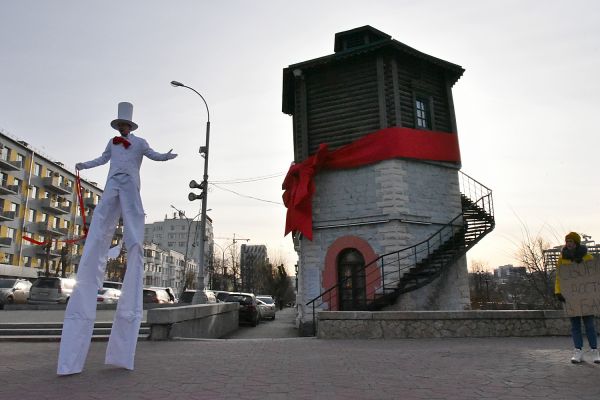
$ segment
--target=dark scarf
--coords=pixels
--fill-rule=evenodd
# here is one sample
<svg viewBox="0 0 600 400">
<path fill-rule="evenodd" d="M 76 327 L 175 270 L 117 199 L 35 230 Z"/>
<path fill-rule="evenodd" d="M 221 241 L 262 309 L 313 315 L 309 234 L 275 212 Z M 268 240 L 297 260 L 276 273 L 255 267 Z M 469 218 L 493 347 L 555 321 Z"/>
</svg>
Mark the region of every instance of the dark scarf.
<svg viewBox="0 0 600 400">
<path fill-rule="evenodd" d="M 587 254 L 587 247 L 584 245 L 578 245 L 574 249 L 570 250 L 566 247 L 563 247 L 561 254 L 563 259 L 574 261 L 577 263 L 581 263 L 583 261 L 583 257 Z"/>
</svg>

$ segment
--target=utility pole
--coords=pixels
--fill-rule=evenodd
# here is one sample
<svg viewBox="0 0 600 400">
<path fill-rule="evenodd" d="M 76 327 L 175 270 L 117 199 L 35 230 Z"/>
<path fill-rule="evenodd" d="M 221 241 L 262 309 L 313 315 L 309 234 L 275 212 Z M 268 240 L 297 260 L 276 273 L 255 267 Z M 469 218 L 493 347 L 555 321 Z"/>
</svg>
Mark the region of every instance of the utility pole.
<svg viewBox="0 0 600 400">
<path fill-rule="evenodd" d="M 239 291 L 238 280 L 236 274 L 235 262 L 236 256 L 236 245 L 239 241 L 243 241 L 247 242 L 251 240 L 248 238 L 242 238 L 236 237 L 236 234 L 234 233 L 232 238 L 218 238 L 221 239 L 232 240 L 232 243 L 226 247 L 223 253 L 224 255 L 225 250 L 233 245 L 232 258 L 232 264 L 233 286 L 235 292 Z M 241 273 L 241 265 L 240 267 L 240 275 Z M 224 256 L 223 259 L 224 261 Z"/>
</svg>

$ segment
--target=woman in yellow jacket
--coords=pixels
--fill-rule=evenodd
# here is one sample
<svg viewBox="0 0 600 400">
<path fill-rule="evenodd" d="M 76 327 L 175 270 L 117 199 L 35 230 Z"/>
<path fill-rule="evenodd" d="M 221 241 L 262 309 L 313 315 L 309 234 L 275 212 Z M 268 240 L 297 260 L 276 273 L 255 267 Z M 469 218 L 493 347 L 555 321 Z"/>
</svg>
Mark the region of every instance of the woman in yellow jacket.
<svg viewBox="0 0 600 400">
<path fill-rule="evenodd" d="M 600 355 L 597 348 L 597 336 L 594 324 L 594 315 L 586 315 L 582 316 L 570 317 L 571 325 L 571 331 L 575 349 L 571 362 L 574 363 L 581 363 L 583 356 L 583 340 L 581 326 L 582 320 L 585 327 L 586 334 L 591 351 L 592 359 L 594 363 L 600 363 Z M 555 284 L 555 295 L 560 301 L 564 302 L 565 300 L 561 293 L 560 282 L 558 271 L 562 265 L 566 265 L 574 263 L 578 264 L 593 259 L 591 255 L 587 253 L 587 247 L 581 244 L 581 236 L 575 232 L 571 232 L 565 236 L 565 245 L 562 250 L 557 265 Z"/>
</svg>

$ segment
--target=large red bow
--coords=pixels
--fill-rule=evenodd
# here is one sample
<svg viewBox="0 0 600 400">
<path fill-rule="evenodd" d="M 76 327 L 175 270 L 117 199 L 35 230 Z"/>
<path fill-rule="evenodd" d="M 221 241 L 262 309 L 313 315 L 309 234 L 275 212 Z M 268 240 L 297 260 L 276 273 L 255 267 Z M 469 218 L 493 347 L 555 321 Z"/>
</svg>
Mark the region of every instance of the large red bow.
<svg viewBox="0 0 600 400">
<path fill-rule="evenodd" d="M 333 169 L 354 168 L 388 159 L 399 158 L 441 161 L 460 164 L 460 154 L 457 135 L 454 133 L 420 130 L 409 128 L 394 127 L 380 130 L 365 136 L 349 144 L 334 150 L 330 151 L 327 144 L 321 144 L 315 154 L 309 157 L 302 162 L 291 166 L 283 183 L 283 200 L 287 210 L 285 233 L 300 231 L 307 239 L 312 240 L 312 197 L 315 191 L 314 177 L 321 169 Z"/>
<path fill-rule="evenodd" d="M 113 138 L 112 143 L 116 145 L 121 144 L 127 149 L 131 144 L 128 140 L 123 137 L 119 136 L 117 136 Z"/>
</svg>

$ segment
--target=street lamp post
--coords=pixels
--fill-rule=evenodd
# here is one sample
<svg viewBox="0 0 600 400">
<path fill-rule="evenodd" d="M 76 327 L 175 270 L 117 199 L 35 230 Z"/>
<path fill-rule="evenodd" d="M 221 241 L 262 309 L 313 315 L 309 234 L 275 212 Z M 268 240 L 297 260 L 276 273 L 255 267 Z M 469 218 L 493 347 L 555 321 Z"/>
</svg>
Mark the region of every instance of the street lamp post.
<svg viewBox="0 0 600 400">
<path fill-rule="evenodd" d="M 202 191 L 199 196 L 191 192 L 188 197 L 190 201 L 201 199 L 202 203 L 201 220 L 201 238 L 199 248 L 200 256 L 199 261 L 197 290 L 192 300 L 192 304 L 202 304 L 204 301 L 202 294 L 204 287 L 204 271 L 205 257 L 204 250 L 205 246 L 206 228 L 207 195 L 208 175 L 209 146 L 210 130 L 210 112 L 206 101 L 202 95 L 196 90 L 177 81 L 171 81 L 171 85 L 175 87 L 184 87 L 196 93 L 202 100 L 206 106 L 207 116 L 205 139 L 205 146 L 201 146 L 199 151 L 204 157 L 204 162 L 203 181 L 199 186 L 194 180 L 190 182 L 190 188 L 200 188 Z"/>
<path fill-rule="evenodd" d="M 197 217 L 201 215 L 201 213 L 199 213 L 191 219 L 186 216 L 184 211 L 180 210 L 173 205 L 170 206 L 178 212 L 180 218 L 185 218 L 188 224 L 186 243 L 186 246 L 184 256 L 183 284 L 181 290 L 179 294 L 181 296 L 187 288 L 187 268 L 189 248 L 190 237 L 190 233 L 193 223 Z M 193 241 L 193 247 L 195 247 L 195 234 Z"/>
</svg>

